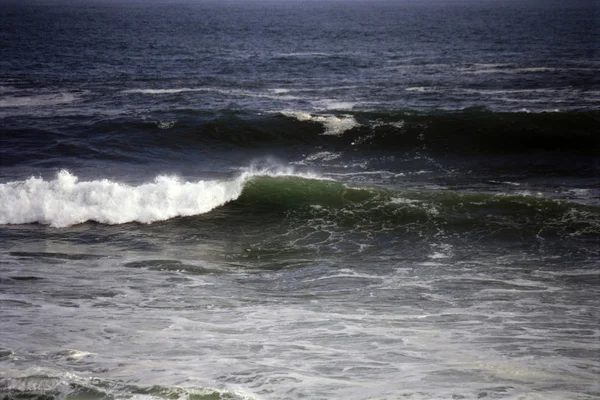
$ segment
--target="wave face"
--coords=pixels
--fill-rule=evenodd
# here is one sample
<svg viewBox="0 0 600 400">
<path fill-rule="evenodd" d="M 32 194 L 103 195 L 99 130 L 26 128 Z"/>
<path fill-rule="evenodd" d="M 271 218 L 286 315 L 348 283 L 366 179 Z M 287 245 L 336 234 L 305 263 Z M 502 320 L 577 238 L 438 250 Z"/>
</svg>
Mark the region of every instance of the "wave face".
<svg viewBox="0 0 600 400">
<path fill-rule="evenodd" d="M 305 225 L 323 229 L 330 228 L 336 231 L 354 231 L 368 233 L 386 232 L 404 234 L 415 232 L 435 234 L 443 230 L 456 233 L 479 234 L 490 234 L 498 238 L 509 238 L 515 235 L 531 237 L 539 236 L 597 236 L 600 232 L 600 209 L 575 203 L 543 198 L 532 195 L 515 195 L 472 193 L 463 193 L 447 190 L 391 190 L 379 188 L 355 187 L 333 181 L 308 180 L 291 176 L 278 178 L 268 177 L 255 177 L 247 183 L 240 197 L 224 208 L 243 208 L 246 214 L 280 214 L 293 221 L 293 225 Z"/>
</svg>

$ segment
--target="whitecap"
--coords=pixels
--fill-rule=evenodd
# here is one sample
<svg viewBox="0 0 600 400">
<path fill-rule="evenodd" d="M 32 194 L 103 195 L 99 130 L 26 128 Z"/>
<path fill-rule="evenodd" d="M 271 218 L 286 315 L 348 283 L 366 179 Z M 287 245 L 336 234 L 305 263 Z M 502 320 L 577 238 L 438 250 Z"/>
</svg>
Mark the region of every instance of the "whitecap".
<svg viewBox="0 0 600 400">
<path fill-rule="evenodd" d="M 241 193 L 244 180 L 239 178 L 231 181 L 208 181 L 184 182 L 176 177 L 168 176 L 158 176 L 152 182 L 137 186 L 133 186 L 105 179 L 83 182 L 69 172 L 64 170 L 58 173 L 56 179 L 48 181 L 33 176 L 25 181 L 11 182 L 0 185 L 0 224 L 42 223 L 57 227 L 64 227 L 88 221 L 93 221 L 110 224 L 119 224 L 129 222 L 149 223 L 179 216 L 187 216 L 205 213 L 238 197 Z"/>
<path fill-rule="evenodd" d="M 281 114 L 287 117 L 294 118 L 300 121 L 305 121 L 314 122 L 322 124 L 325 130 L 322 134 L 327 135 L 340 135 L 349 130 L 361 126 L 352 115 L 342 115 L 338 116 L 330 114 L 312 114 L 304 112 L 290 111 L 280 111 Z"/>
</svg>

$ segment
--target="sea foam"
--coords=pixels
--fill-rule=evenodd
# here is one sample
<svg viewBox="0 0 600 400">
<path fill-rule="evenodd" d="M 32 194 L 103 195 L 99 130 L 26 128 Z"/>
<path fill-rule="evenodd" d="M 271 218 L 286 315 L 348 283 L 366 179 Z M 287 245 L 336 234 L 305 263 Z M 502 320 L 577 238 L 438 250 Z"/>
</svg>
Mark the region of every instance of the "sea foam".
<svg viewBox="0 0 600 400">
<path fill-rule="evenodd" d="M 150 223 L 181 216 L 191 216 L 205 213 L 236 199 L 241 195 L 245 182 L 255 176 L 300 176 L 306 178 L 318 179 L 318 175 L 297 173 L 292 167 L 270 166 L 251 166 L 243 171 L 235 178 L 228 180 L 212 180 L 186 181 L 174 176 L 157 176 L 153 181 L 136 186 L 104 179 L 88 181 L 80 181 L 78 177 L 67 171 L 60 171 L 52 181 L 32 176 L 26 180 L 0 184 L 0 224 L 16 224 L 39 223 L 57 227 L 65 227 L 89 221 L 94 221 L 107 224 L 119 224 L 131 222 Z"/>
<path fill-rule="evenodd" d="M 361 126 L 352 115 L 344 115 L 338 116 L 329 114 L 317 115 L 303 112 L 289 111 L 282 111 L 281 114 L 287 117 L 294 118 L 300 121 L 305 121 L 314 122 L 322 124 L 325 130 L 323 134 L 326 135 L 341 135 L 345 132 L 356 127 Z"/>
<path fill-rule="evenodd" d="M 80 98 L 77 94 L 65 92 L 58 93 L 29 95 L 22 95 L 8 96 L 0 98 L 0 108 L 21 107 L 32 107 L 49 106 L 60 105 L 75 102 Z"/>
</svg>

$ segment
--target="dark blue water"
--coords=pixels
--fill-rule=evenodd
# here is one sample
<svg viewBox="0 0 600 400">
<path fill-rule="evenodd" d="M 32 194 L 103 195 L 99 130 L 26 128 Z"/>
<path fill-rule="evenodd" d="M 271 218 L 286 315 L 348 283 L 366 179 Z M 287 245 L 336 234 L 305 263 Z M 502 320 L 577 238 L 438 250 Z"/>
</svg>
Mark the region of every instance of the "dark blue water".
<svg viewBox="0 0 600 400">
<path fill-rule="evenodd" d="M 64 398 L 309 399 L 599 399 L 600 244 L 600 9 L 595 1 L 341 1 L 83 1 L 50 1 L 0 2 L 0 394 L 7 399 Z"/>
</svg>

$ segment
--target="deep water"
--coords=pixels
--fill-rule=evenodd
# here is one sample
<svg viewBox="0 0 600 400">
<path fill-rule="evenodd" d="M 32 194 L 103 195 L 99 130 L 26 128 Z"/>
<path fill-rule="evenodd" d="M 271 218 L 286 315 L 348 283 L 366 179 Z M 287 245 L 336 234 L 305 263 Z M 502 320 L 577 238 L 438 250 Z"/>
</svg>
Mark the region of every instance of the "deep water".
<svg viewBox="0 0 600 400">
<path fill-rule="evenodd" d="M 0 1 L 0 399 L 600 399 L 600 65 L 598 7 L 594 1 L 360 1 L 108 1 Z"/>
</svg>

